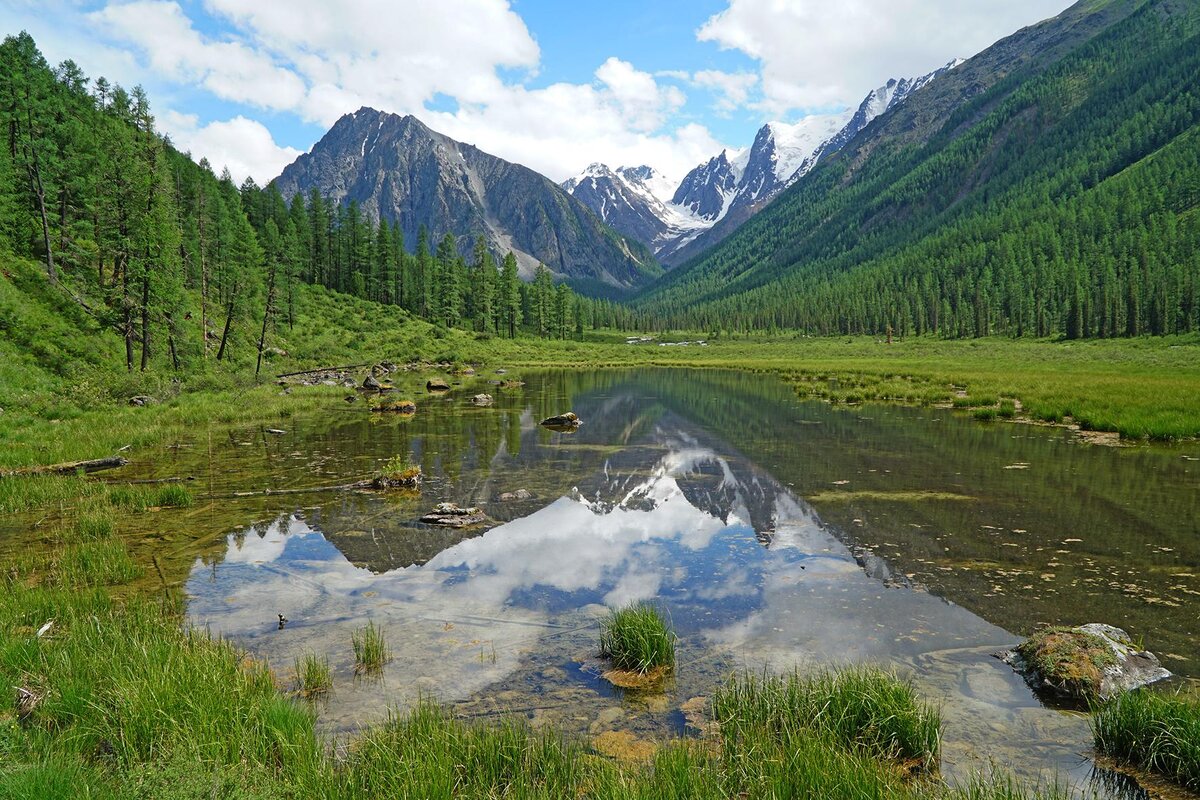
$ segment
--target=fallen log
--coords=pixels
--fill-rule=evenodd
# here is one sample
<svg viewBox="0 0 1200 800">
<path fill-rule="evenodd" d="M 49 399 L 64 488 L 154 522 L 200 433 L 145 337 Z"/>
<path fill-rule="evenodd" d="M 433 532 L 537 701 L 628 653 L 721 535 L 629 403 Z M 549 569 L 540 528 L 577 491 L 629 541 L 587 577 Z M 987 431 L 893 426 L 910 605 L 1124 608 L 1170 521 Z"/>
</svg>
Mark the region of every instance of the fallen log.
<svg viewBox="0 0 1200 800">
<path fill-rule="evenodd" d="M 124 466 L 128 464 L 128 460 L 120 456 L 109 457 L 48 465 L 33 466 L 0 471 L 0 477 L 9 477 L 43 475 L 72 475 L 81 472 L 88 474 L 95 472 Z"/>
<path fill-rule="evenodd" d="M 370 364 L 356 364 L 350 365 L 325 367 L 280 374 L 274 376 L 278 379 L 325 372 L 351 370 L 371 366 Z"/>
</svg>

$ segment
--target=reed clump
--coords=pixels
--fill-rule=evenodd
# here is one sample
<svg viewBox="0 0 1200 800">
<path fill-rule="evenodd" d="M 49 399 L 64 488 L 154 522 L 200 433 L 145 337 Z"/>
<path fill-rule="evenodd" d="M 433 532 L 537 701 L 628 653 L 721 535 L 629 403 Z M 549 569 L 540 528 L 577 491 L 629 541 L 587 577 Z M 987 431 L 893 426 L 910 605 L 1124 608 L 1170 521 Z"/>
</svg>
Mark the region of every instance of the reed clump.
<svg viewBox="0 0 1200 800">
<path fill-rule="evenodd" d="M 906 772 L 929 774 L 936 769 L 941 739 L 941 717 L 934 708 L 920 700 L 909 683 L 882 669 L 866 667 L 821 672 L 815 675 L 758 676 L 751 674 L 734 677 L 715 693 L 712 700 L 713 717 L 728 747 L 731 743 L 741 749 L 778 746 L 790 749 L 804 741 L 819 741 L 835 750 L 846 750 L 870 759 L 900 764 Z"/>
<path fill-rule="evenodd" d="M 296 659 L 294 668 L 295 674 L 296 691 L 301 697 L 308 698 L 318 697 L 328 693 L 332 688 L 332 671 L 328 658 L 314 653 L 306 653 Z"/>
<path fill-rule="evenodd" d="M 356 671 L 362 673 L 376 673 L 381 672 L 384 666 L 392 659 L 384 631 L 372 621 L 365 626 L 356 630 L 352 634 L 352 644 L 355 657 Z"/>
<path fill-rule="evenodd" d="M 1158 773 L 1193 791 L 1200 790 L 1200 698 L 1179 693 L 1167 693 L 1146 689 L 1125 693 L 1097 709 L 1091 720 L 1096 750 L 1118 761 Z"/>
<path fill-rule="evenodd" d="M 600 647 L 601 655 L 609 659 L 615 669 L 645 674 L 655 669 L 672 670 L 675 664 L 675 649 L 678 638 L 665 616 L 655 607 L 645 604 L 634 604 L 610 611 L 609 616 L 601 622 Z"/>
</svg>

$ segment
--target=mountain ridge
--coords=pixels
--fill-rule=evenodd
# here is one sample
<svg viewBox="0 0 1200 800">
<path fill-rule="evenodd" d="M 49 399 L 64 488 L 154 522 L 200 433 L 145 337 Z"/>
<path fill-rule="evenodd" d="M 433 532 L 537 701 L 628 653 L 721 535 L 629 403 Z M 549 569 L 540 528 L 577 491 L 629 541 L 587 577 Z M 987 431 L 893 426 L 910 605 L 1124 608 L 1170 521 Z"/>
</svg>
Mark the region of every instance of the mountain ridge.
<svg viewBox="0 0 1200 800">
<path fill-rule="evenodd" d="M 957 59 L 936 70 L 914 78 L 892 79 L 868 93 L 856 109 L 835 114 L 811 115 L 791 124 L 778 121 L 766 122 L 757 132 L 750 146 L 737 150 L 723 150 L 687 173 L 668 199 L 661 191 L 654 193 L 631 171 L 652 169 L 648 166 L 611 168 L 598 162 L 560 185 L 618 231 L 647 245 L 667 267 L 677 265 L 717 243 L 814 167 L 824 157 L 840 149 L 877 116 L 904 102 L 908 96 L 962 62 Z"/>
<path fill-rule="evenodd" d="M 522 277 L 530 280 L 541 263 L 559 278 L 594 291 L 622 292 L 638 287 L 662 271 L 647 248 L 611 230 L 588 209 L 547 178 L 526 167 L 510 162 L 434 131 L 413 115 L 402 116 L 365 107 L 341 117 L 308 153 L 301 155 L 272 182 L 286 199 L 316 190 L 326 199 L 338 205 L 355 201 L 370 220 L 384 218 L 400 227 L 407 242 L 414 243 L 422 226 L 433 236 L 453 232 L 466 252 L 476 236 L 483 236 L 497 256 L 513 251 Z"/>
</svg>

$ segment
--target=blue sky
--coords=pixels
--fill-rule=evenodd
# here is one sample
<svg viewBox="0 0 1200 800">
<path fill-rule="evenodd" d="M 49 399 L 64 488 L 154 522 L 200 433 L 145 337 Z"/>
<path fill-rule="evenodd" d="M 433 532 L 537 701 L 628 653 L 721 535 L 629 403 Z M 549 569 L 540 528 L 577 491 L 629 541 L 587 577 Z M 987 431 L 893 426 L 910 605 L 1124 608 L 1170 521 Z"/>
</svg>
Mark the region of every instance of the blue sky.
<svg viewBox="0 0 1200 800">
<path fill-rule="evenodd" d="M 0 25 L 7 32 L 29 29 L 51 62 L 73 57 L 89 75 L 147 87 L 162 130 L 195 156 L 264 182 L 313 144 L 339 116 L 363 105 L 417 115 L 437 130 L 562 180 L 597 160 L 613 165 L 649 163 L 674 178 L 726 147 L 746 147 L 761 124 L 850 108 L 888 78 L 923 74 L 957 57 L 969 57 L 1006 34 L 1063 10 L 1067 0 L 660 0 L 341 0 L 0 0 Z"/>
</svg>

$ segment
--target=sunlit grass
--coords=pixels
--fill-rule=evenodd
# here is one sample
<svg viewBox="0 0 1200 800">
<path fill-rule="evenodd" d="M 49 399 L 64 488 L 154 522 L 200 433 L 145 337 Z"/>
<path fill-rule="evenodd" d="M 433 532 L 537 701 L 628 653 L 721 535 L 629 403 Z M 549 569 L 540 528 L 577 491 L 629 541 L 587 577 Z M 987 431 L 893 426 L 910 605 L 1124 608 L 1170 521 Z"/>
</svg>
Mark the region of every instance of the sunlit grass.
<svg viewBox="0 0 1200 800">
<path fill-rule="evenodd" d="M 675 648 L 677 637 L 663 614 L 655 607 L 645 604 L 633 604 L 610 612 L 609 616 L 601 622 L 600 647 L 601 655 L 609 659 L 616 669 L 644 673 L 658 667 L 671 668 L 675 665 Z"/>
<path fill-rule="evenodd" d="M 1156 772 L 1192 790 L 1200 790 L 1200 698 L 1144 689 L 1122 694 L 1096 711 L 1091 719 L 1096 749 L 1120 762 Z"/>
<path fill-rule="evenodd" d="M 919 700 L 910 684 L 887 672 L 873 668 L 852 668 L 806 676 L 795 673 L 785 676 L 757 676 L 750 674 L 732 678 L 712 696 L 713 715 L 727 741 L 769 736 L 788 741 L 809 737 L 822 738 L 873 758 L 894 761 L 923 773 L 935 769 L 940 749 L 940 719 L 937 710 Z"/>
<path fill-rule="evenodd" d="M 301 696 L 310 698 L 328 693 L 332 687 L 332 671 L 328 658 L 314 653 L 307 653 L 296 659 L 295 665 L 295 674 L 296 690 Z"/>
<path fill-rule="evenodd" d="M 371 621 L 367 625 L 352 632 L 352 643 L 355 659 L 356 671 L 367 673 L 378 673 L 392 659 L 384 631 Z"/>
</svg>

